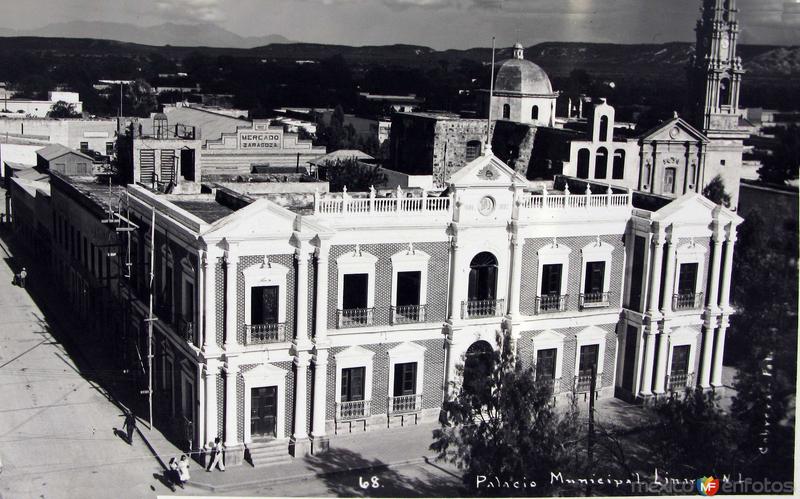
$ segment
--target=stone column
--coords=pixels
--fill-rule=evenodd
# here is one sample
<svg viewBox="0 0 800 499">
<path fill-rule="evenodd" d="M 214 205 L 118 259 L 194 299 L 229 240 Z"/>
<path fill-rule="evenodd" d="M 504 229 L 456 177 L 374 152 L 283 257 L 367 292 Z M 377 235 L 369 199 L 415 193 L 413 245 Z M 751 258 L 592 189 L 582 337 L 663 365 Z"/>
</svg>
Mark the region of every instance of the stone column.
<svg viewBox="0 0 800 499">
<path fill-rule="evenodd" d="M 510 287 L 508 297 L 508 313 L 511 319 L 517 319 L 520 313 L 519 309 L 521 288 L 522 245 L 519 236 L 516 234 L 517 228 L 515 223 L 514 232 L 511 238 L 511 264 Z"/>
<path fill-rule="evenodd" d="M 704 324 L 705 330 L 703 340 L 703 353 L 700 374 L 700 387 L 706 389 L 711 388 L 710 381 L 712 366 L 712 359 L 715 324 L 716 321 L 708 317 Z"/>
<path fill-rule="evenodd" d="M 670 314 L 673 310 L 672 304 L 674 292 L 675 271 L 676 259 L 676 249 L 679 243 L 679 238 L 672 234 L 671 233 L 669 240 L 669 244 L 667 252 L 667 256 L 664 288 L 661 303 L 661 310 L 664 315 Z"/>
<path fill-rule="evenodd" d="M 724 346 L 727 328 L 728 328 L 729 324 L 727 317 L 723 316 L 723 318 L 718 329 L 715 342 L 714 349 L 713 369 L 712 373 L 711 384 L 714 388 L 719 388 L 723 386 L 722 377 Z"/>
<path fill-rule="evenodd" d="M 451 266 L 452 272 L 450 290 L 450 311 L 449 318 L 451 322 L 458 320 L 461 316 L 461 282 L 463 273 L 459 266 L 460 259 L 459 244 L 456 236 L 453 236 L 451 243 Z"/>
<path fill-rule="evenodd" d="M 665 385 L 667 373 L 667 361 L 669 349 L 669 342 L 670 328 L 664 324 L 662 332 L 659 335 L 658 353 L 656 363 L 656 368 L 653 392 L 658 395 L 665 393 Z"/>
<path fill-rule="evenodd" d="M 205 399 L 205 430 L 204 443 L 210 442 L 221 435 L 218 434 L 217 407 L 218 402 L 217 397 L 217 376 L 219 369 L 217 361 L 213 359 L 209 359 L 206 363 L 205 375 L 205 388 L 206 392 Z"/>
<path fill-rule="evenodd" d="M 444 344 L 445 354 L 445 361 L 443 377 L 442 396 L 442 403 L 448 399 L 450 391 L 450 384 L 455 378 L 455 364 L 453 342 L 453 337 L 452 325 L 445 326 L 451 329 L 447 335 L 446 335 Z M 440 413 L 440 420 L 444 421 L 447 417 L 446 412 L 442 411 Z"/>
<path fill-rule="evenodd" d="M 652 235 L 653 255 L 651 262 L 649 300 L 649 314 L 653 317 L 658 317 L 659 299 L 661 280 L 661 273 L 663 256 L 664 234 L 660 232 Z"/>
<path fill-rule="evenodd" d="M 657 329 L 657 325 L 650 323 L 645 331 L 645 350 L 643 358 L 642 371 L 642 379 L 640 389 L 640 397 L 647 397 L 652 394 L 651 390 L 652 384 L 653 365 L 655 350 L 655 344 Z"/>
<path fill-rule="evenodd" d="M 297 292 L 295 318 L 295 344 L 299 350 L 303 350 L 310 347 L 308 332 L 308 265 L 309 255 L 304 244 L 302 244 L 296 253 L 297 265 Z"/>
<path fill-rule="evenodd" d="M 207 353 L 218 350 L 218 346 L 216 342 L 216 304 L 217 306 L 215 277 L 217 269 L 216 266 L 218 258 L 207 253 L 206 263 L 207 267 L 204 273 L 204 287 L 203 291 L 205 296 L 204 302 L 205 312 L 205 320 L 203 326 L 203 351 Z"/>
<path fill-rule="evenodd" d="M 226 305 L 225 310 L 225 330 L 224 347 L 226 351 L 235 346 L 237 342 L 237 285 L 238 263 L 238 256 L 234 250 L 229 250 L 226 255 L 226 270 L 225 301 Z"/>
<path fill-rule="evenodd" d="M 290 447 L 293 457 L 301 457 L 310 453 L 310 443 L 308 439 L 307 428 L 307 376 L 309 361 L 307 352 L 297 353 L 294 363 L 296 368 L 295 385 L 295 412 L 293 434 L 291 438 Z"/>
<path fill-rule="evenodd" d="M 207 269 L 206 252 L 199 249 L 198 256 L 198 264 L 194 289 L 195 291 L 195 296 L 186 298 L 195 300 L 195 316 L 191 319 L 194 323 L 194 337 L 192 342 L 199 347 L 204 346 L 204 333 L 205 335 L 203 320 L 204 314 L 205 282 L 205 274 Z"/>
<path fill-rule="evenodd" d="M 723 244 L 722 236 L 716 229 L 713 234 L 713 247 L 710 284 L 710 287 L 708 291 L 708 305 L 707 309 L 712 313 L 715 313 L 719 311 L 718 303 L 720 279 L 720 272 Z"/>
<path fill-rule="evenodd" d="M 317 290 L 316 297 L 316 306 L 315 343 L 318 345 L 323 342 L 327 341 L 328 307 L 328 277 L 329 272 L 328 257 L 328 244 L 323 242 L 317 250 L 317 262 L 316 285 Z"/>
<path fill-rule="evenodd" d="M 734 245 L 737 239 L 736 234 L 736 229 L 732 226 L 727 237 L 726 249 L 723 269 L 721 278 L 720 301 L 720 309 L 722 309 L 723 313 L 730 312 L 730 305 L 729 301 L 730 297 L 730 288 L 732 269 Z"/>
<path fill-rule="evenodd" d="M 225 385 L 224 410 L 225 446 L 230 448 L 238 445 L 238 438 L 237 393 L 237 380 L 238 366 L 234 364 L 229 360 L 224 372 L 225 374 Z"/>
<path fill-rule="evenodd" d="M 326 396 L 327 378 L 328 353 L 327 349 L 318 349 L 314 357 L 314 386 L 313 401 L 312 424 L 312 454 L 318 454 L 324 452 L 328 449 L 328 440 L 326 436 L 326 418 L 327 398 Z"/>
</svg>

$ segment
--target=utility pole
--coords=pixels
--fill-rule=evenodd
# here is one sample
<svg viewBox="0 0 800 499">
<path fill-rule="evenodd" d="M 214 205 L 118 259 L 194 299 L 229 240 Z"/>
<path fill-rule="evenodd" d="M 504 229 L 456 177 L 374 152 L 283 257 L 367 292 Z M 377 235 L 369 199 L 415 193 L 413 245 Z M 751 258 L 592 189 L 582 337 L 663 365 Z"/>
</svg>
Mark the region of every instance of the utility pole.
<svg viewBox="0 0 800 499">
<path fill-rule="evenodd" d="M 147 364 L 148 386 L 147 390 L 149 415 L 148 420 L 148 428 L 152 429 L 153 424 L 152 377 L 152 364 L 153 354 L 152 350 L 153 328 L 153 322 L 157 319 L 153 316 L 154 294 L 154 270 L 155 226 L 155 208 L 153 205 L 151 220 L 151 231 L 150 238 L 151 242 L 150 255 L 149 296 L 148 319 L 146 319 L 148 326 Z"/>
<path fill-rule="evenodd" d="M 591 372 L 589 396 L 589 413 L 587 441 L 587 454 L 590 470 L 594 470 L 593 459 L 594 429 L 594 407 L 596 384 L 596 365 L 592 365 Z M 591 495 L 591 488 L 590 481 L 587 481 L 586 493 L 587 497 Z"/>
</svg>

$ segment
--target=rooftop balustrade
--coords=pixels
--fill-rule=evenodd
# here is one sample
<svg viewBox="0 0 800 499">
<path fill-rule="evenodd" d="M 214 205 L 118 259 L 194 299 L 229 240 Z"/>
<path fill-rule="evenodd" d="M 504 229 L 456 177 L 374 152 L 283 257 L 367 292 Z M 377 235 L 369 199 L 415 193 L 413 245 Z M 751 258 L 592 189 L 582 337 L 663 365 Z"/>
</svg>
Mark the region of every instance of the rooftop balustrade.
<svg viewBox="0 0 800 499">
<path fill-rule="evenodd" d="M 626 193 L 614 194 L 610 186 L 605 193 L 593 194 L 588 184 L 584 194 L 573 194 L 568 190 L 570 186 L 566 185 L 563 193 L 550 193 L 545 187 L 540 194 L 524 193 L 520 204 L 521 210 L 540 210 L 544 209 L 557 210 L 608 208 L 632 208 L 632 201 L 633 195 L 631 189 Z"/>
</svg>

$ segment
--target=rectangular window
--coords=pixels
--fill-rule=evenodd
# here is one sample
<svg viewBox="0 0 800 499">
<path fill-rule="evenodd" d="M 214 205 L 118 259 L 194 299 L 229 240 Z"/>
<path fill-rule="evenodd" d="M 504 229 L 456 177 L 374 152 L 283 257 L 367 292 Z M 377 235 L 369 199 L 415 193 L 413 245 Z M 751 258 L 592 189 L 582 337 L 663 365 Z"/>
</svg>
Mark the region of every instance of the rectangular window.
<svg viewBox="0 0 800 499">
<path fill-rule="evenodd" d="M 251 288 L 251 312 L 250 325 L 263 324 L 275 324 L 279 323 L 279 286 L 259 286 Z"/>
<path fill-rule="evenodd" d="M 365 367 L 357 367 L 353 368 L 342 369 L 341 398 L 342 402 L 360 401 L 364 400 L 365 390 L 364 391 L 365 375 Z"/>
<path fill-rule="evenodd" d="M 361 274 L 344 274 L 343 279 L 342 310 L 363 309 L 368 308 L 368 287 L 369 275 L 365 273 Z"/>
<path fill-rule="evenodd" d="M 584 291 L 585 294 L 600 293 L 604 292 L 604 279 L 605 261 L 601 261 L 597 262 L 587 262 Z"/>
<path fill-rule="evenodd" d="M 394 369 L 394 387 L 393 396 L 416 395 L 417 363 L 415 362 L 408 363 L 395 364 Z"/>
<path fill-rule="evenodd" d="M 680 391 L 687 387 L 688 377 L 690 346 L 688 345 L 682 345 L 673 347 L 671 367 L 669 377 L 669 390 Z"/>
<path fill-rule="evenodd" d="M 596 343 L 591 345 L 583 345 L 580 350 L 579 371 L 579 376 L 590 376 L 591 374 L 592 368 L 597 369 L 598 361 L 599 346 Z"/>
<path fill-rule="evenodd" d="M 675 192 L 675 176 L 676 172 L 675 168 L 666 168 L 664 172 L 664 183 L 663 192 L 671 194 Z"/>
<path fill-rule="evenodd" d="M 680 265 L 678 288 L 678 294 L 682 295 L 686 295 L 695 293 L 696 287 L 698 268 L 698 263 L 685 263 Z"/>
<path fill-rule="evenodd" d="M 542 279 L 541 296 L 557 296 L 561 295 L 562 264 L 547 264 L 542 267 L 543 276 L 542 274 Z"/>
<path fill-rule="evenodd" d="M 420 305 L 420 295 L 421 275 L 421 271 L 411 271 L 407 272 L 397 272 L 397 295 L 396 306 Z"/>
<path fill-rule="evenodd" d="M 81 152 L 85 152 L 89 150 L 89 146 L 88 142 L 80 142 L 80 150 Z"/>
<path fill-rule="evenodd" d="M 549 349 L 538 350 L 536 360 L 536 381 L 552 382 L 555 378 L 555 374 L 557 349 L 553 348 Z"/>
<path fill-rule="evenodd" d="M 105 154 L 108 156 L 109 156 L 113 155 L 114 151 L 114 142 L 106 142 L 106 150 Z"/>
<path fill-rule="evenodd" d="M 194 285 L 189 282 L 184 282 L 184 297 L 185 303 L 184 312 L 184 316 L 187 321 L 192 322 L 194 321 Z"/>
</svg>

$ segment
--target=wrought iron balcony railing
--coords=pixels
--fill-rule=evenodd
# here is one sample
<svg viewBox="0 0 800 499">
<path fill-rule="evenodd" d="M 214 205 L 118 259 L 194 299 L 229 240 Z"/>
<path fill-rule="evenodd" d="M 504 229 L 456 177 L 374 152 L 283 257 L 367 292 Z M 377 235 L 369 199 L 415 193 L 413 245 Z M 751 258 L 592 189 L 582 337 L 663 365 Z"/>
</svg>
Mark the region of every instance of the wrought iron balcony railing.
<svg viewBox="0 0 800 499">
<path fill-rule="evenodd" d="M 193 343 L 195 342 L 194 329 L 194 323 L 184 317 L 180 317 L 178 323 L 178 334 L 185 340 Z"/>
<path fill-rule="evenodd" d="M 245 330 L 246 331 L 245 344 L 263 344 L 283 342 L 286 341 L 285 323 L 269 323 L 267 324 L 258 324 L 246 325 Z"/>
<path fill-rule="evenodd" d="M 579 373 L 576 379 L 576 387 L 575 391 L 579 393 L 585 392 L 589 392 L 591 387 L 591 373 Z M 599 389 L 600 377 L 598 373 L 596 382 L 597 384 L 595 388 L 597 391 L 598 387 Z"/>
<path fill-rule="evenodd" d="M 352 401 L 340 402 L 336 404 L 336 421 L 348 421 L 366 418 L 370 416 L 370 400 L 360 400 L 358 401 Z"/>
<path fill-rule="evenodd" d="M 565 311 L 567 306 L 568 295 L 564 294 L 565 295 L 545 295 L 536 297 L 535 308 L 535 314 L 545 313 L 549 313 Z"/>
<path fill-rule="evenodd" d="M 462 319 L 467 319 L 491 317 L 497 317 L 503 315 L 504 306 L 504 302 L 503 298 L 498 300 L 472 300 L 462 301 Z"/>
<path fill-rule="evenodd" d="M 677 293 L 673 295 L 673 311 L 700 309 L 703 305 L 703 292 L 698 293 Z"/>
<path fill-rule="evenodd" d="M 391 307 L 391 320 L 392 324 L 397 324 L 420 323 L 425 322 L 426 305 L 403 305 L 401 306 L 395 306 Z"/>
<path fill-rule="evenodd" d="M 667 377 L 667 386 L 669 391 L 681 392 L 691 383 L 693 375 L 686 372 L 671 372 Z"/>
<path fill-rule="evenodd" d="M 338 328 L 352 328 L 369 326 L 373 324 L 374 312 L 374 308 L 357 308 L 353 309 L 340 309 L 337 311 L 338 319 Z"/>
<path fill-rule="evenodd" d="M 581 293 L 579 296 L 579 306 L 581 309 L 588 308 L 600 308 L 609 306 L 609 292 L 590 292 L 588 293 Z"/>
<path fill-rule="evenodd" d="M 388 397 L 388 405 L 387 409 L 389 415 L 413 413 L 418 412 L 422 409 L 422 394 L 411 394 L 413 395 L 393 396 Z"/>
</svg>

